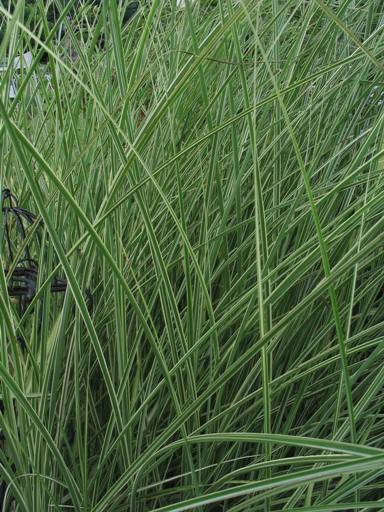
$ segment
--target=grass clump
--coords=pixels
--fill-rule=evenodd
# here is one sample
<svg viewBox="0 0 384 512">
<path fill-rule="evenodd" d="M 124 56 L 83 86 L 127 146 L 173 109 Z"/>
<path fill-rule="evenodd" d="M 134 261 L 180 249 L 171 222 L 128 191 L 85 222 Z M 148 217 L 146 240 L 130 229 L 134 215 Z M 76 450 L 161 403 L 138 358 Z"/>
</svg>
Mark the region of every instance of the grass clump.
<svg viewBox="0 0 384 512">
<path fill-rule="evenodd" d="M 31 255 L 39 269 L 34 297 L 21 311 L 8 295 L 12 272 L 2 238 L 0 274 L 0 425 L 1 439 L 0 466 L 4 511 L 70 510 L 100 512 L 143 511 L 372 510 L 383 508 L 383 276 L 383 14 L 382 2 L 277 1 L 218 0 L 213 2 L 140 1 L 136 13 L 124 20 L 130 2 L 36 2 L 33 7 L 21 0 L 10 11 L 4 1 L 0 9 L 4 29 L 0 58 L 5 63 L 30 50 L 33 56 L 31 67 L 3 70 L 0 85 L 0 185 L 16 194 L 20 204 L 37 215 L 18 250 L 21 255 L 37 229 L 42 239 Z M 65 276 L 65 293 L 52 295 L 52 282 Z M 17 98 L 8 98 L 11 81 L 17 80 Z"/>
</svg>

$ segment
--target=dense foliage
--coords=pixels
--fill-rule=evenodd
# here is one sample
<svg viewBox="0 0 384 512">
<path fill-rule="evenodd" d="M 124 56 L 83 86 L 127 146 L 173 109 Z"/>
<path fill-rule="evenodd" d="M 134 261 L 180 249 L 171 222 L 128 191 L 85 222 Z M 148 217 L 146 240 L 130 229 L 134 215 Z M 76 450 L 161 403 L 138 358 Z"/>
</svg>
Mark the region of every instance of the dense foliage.
<svg viewBox="0 0 384 512">
<path fill-rule="evenodd" d="M 247 0 L 187 1 L 180 7 L 175 0 L 140 1 L 135 16 L 123 23 L 127 2 L 106 0 L 101 4 L 56 2 L 52 18 L 49 1 L 21 2 L 13 17 L 0 9 L 8 30 L 0 48 L 0 61 L 29 49 L 33 55 L 32 66 L 13 77 L 9 70 L 0 76 L 0 188 L 13 190 L 21 207 L 37 215 L 24 233 L 17 223 L 7 231 L 7 209 L 0 214 L 0 476 L 4 511 L 136 512 L 197 510 L 201 512 L 312 511 L 373 511 L 384 507 L 384 283 L 384 145 L 383 73 L 384 9 L 382 0 Z M 27 245 L 36 270 L 23 305 L 11 291 L 12 278 Z M 9 100 L 10 80 L 17 82 L 17 98 Z M 10 251 L 5 250 L 4 240 L 19 232 Z M 52 284 L 66 282 L 59 293 L 52 293 Z M 15 22 L 16 18 L 32 29 L 32 35 Z"/>
<path fill-rule="evenodd" d="M 70 2 L 64 2 L 60 0 L 52 0 L 46 3 L 38 0 L 24 0 L 20 18 L 23 22 L 32 32 L 37 33 L 42 26 L 42 19 L 44 19 L 46 26 L 46 30 L 51 30 L 59 18 L 61 10 L 69 3 L 71 7 L 67 12 L 69 20 L 75 18 L 84 11 L 86 14 L 87 23 L 93 27 L 102 13 L 103 0 L 71 0 Z M 122 2 L 120 6 L 121 24 L 127 24 L 139 7 L 139 1 L 134 1 Z M 18 3 L 17 0 L 10 0 L 7 2 L 3 0 L 0 4 L 5 6 L 3 7 L 13 14 Z M 6 16 L 0 14 L 0 41 L 3 39 L 7 22 Z M 39 33 L 41 40 L 45 40 L 44 31 Z M 30 39 L 29 44 L 35 46 L 35 41 Z M 84 27 L 80 26 L 81 32 L 84 32 Z M 107 6 L 108 0 L 104 4 Z"/>
</svg>

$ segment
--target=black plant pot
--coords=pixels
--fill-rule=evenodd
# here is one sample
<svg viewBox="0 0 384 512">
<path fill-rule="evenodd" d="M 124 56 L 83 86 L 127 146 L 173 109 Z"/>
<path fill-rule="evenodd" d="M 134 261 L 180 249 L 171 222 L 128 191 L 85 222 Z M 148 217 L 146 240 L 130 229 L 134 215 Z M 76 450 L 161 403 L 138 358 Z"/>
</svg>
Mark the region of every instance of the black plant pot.
<svg viewBox="0 0 384 512">
<path fill-rule="evenodd" d="M 9 189 L 3 189 L 2 194 L 3 234 L 3 239 L 5 258 L 8 269 L 13 268 L 8 285 L 8 291 L 9 295 L 13 300 L 18 302 L 21 315 L 35 295 L 37 290 L 38 270 L 38 265 L 36 260 L 31 256 L 34 249 L 38 254 L 41 249 L 41 238 L 39 230 L 43 225 L 38 226 L 31 240 L 26 243 L 28 231 L 36 221 L 36 216 L 31 212 L 18 206 L 16 196 L 13 195 Z M 67 285 L 66 279 L 55 277 L 50 288 L 52 293 L 65 292 Z M 15 262 L 15 258 L 19 251 L 17 248 L 24 244 L 23 257 Z"/>
</svg>

